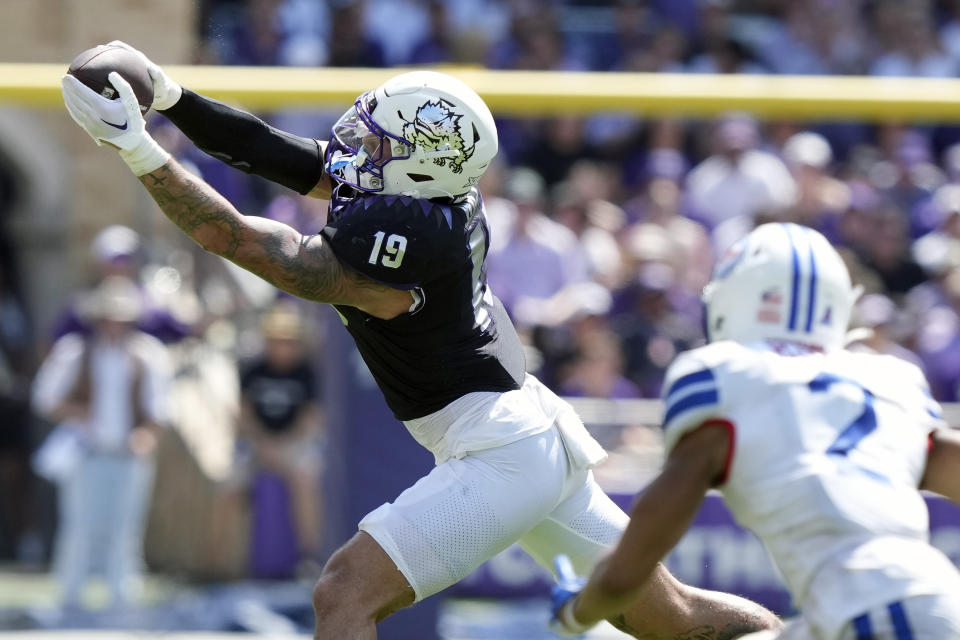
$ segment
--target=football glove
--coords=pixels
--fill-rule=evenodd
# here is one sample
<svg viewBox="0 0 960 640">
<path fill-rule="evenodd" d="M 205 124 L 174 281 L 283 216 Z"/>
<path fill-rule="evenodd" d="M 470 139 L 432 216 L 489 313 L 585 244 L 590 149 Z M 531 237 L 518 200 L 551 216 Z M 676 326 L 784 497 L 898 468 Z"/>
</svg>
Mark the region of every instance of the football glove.
<svg viewBox="0 0 960 640">
<path fill-rule="evenodd" d="M 554 560 L 554 565 L 557 576 L 557 582 L 551 590 L 552 606 L 552 614 L 549 626 L 552 632 L 562 637 L 569 638 L 579 638 L 594 625 L 583 625 L 576 620 L 573 614 L 573 602 L 586 583 L 585 579 L 576 575 L 569 557 L 565 555 L 558 555 Z"/>
<path fill-rule="evenodd" d="M 154 63 L 143 53 L 124 42 L 119 40 L 113 40 L 109 45 L 123 48 L 137 55 L 146 67 L 149 75 L 153 83 L 154 93 L 152 108 L 162 111 L 170 108 L 181 98 L 183 89 L 166 74 L 160 66 Z"/>
<path fill-rule="evenodd" d="M 107 78 L 119 94 L 119 99 L 110 100 L 85 85 L 72 75 L 64 75 L 61 84 L 64 101 L 68 111 L 75 122 L 89 134 L 98 145 L 108 144 L 118 149 L 121 157 L 137 177 L 151 172 L 169 162 L 170 155 L 156 143 L 147 132 L 137 99 L 130 85 L 116 72 L 111 72 Z"/>
</svg>

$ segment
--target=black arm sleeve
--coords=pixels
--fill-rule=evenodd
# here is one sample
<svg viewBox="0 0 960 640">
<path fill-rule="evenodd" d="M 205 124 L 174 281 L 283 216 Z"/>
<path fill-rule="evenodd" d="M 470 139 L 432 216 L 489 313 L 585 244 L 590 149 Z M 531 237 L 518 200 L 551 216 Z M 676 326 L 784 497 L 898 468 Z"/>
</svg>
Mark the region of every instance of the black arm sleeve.
<svg viewBox="0 0 960 640">
<path fill-rule="evenodd" d="M 322 176 L 324 163 L 320 146 L 317 140 L 293 135 L 270 126 L 257 117 L 184 88 L 182 96 L 173 107 L 161 112 L 203 151 L 239 170 L 257 175 L 306 195 L 314 188 Z"/>
</svg>

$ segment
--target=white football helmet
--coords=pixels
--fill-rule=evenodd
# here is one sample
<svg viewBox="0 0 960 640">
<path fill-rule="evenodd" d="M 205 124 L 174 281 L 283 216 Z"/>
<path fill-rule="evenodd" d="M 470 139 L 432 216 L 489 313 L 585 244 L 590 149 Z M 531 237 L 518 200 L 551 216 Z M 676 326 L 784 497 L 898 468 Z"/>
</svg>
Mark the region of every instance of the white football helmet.
<svg viewBox="0 0 960 640">
<path fill-rule="evenodd" d="M 781 341 L 800 344 L 826 351 L 843 348 L 853 305 L 863 289 L 851 285 L 850 275 L 840 256 L 823 235 L 812 229 L 794 224 L 772 223 L 759 226 L 732 246 L 717 263 L 711 281 L 704 289 L 703 300 L 706 306 L 708 341 L 732 340 L 745 345 L 765 341 Z"/>
<path fill-rule="evenodd" d="M 416 198 L 457 197 L 469 191 L 479 180 L 498 150 L 498 139 L 493 117 L 483 100 L 467 84 L 447 75 L 430 71 L 416 71 L 395 76 L 381 86 L 360 96 L 355 103 L 334 125 L 325 156 L 326 171 L 336 181 L 363 192 L 411 196 Z"/>
</svg>

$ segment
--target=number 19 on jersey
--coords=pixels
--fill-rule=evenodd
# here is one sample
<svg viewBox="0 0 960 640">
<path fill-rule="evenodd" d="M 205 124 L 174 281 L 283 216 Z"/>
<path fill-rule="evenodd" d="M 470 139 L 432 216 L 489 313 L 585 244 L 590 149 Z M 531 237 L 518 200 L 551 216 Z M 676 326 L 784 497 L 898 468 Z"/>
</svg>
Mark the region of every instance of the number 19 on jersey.
<svg viewBox="0 0 960 640">
<path fill-rule="evenodd" d="M 407 242 L 406 237 L 398 234 L 392 234 L 386 238 L 386 242 L 384 242 L 385 234 L 382 230 L 375 233 L 375 242 L 368 260 L 368 264 L 377 264 L 378 260 L 384 267 L 393 268 L 398 268 L 403 259 Z"/>
</svg>

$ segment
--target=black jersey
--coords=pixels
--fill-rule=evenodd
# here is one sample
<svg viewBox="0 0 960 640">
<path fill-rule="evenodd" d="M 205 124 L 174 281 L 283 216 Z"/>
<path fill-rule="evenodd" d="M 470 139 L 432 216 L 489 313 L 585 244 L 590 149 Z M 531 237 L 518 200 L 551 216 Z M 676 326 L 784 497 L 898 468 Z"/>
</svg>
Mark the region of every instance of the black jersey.
<svg viewBox="0 0 960 640">
<path fill-rule="evenodd" d="M 359 195 L 339 206 L 322 232 L 340 262 L 379 283 L 411 291 L 416 302 L 411 311 L 390 320 L 381 320 L 350 306 L 335 306 L 397 419 L 406 420 L 421 417 L 438 410 L 470 391 L 510 391 L 521 387 L 525 366 L 521 344 L 504 307 L 487 286 L 485 260 L 489 244 L 489 232 L 479 191 L 474 187 L 460 203 L 448 204 L 408 197 Z"/>
</svg>

